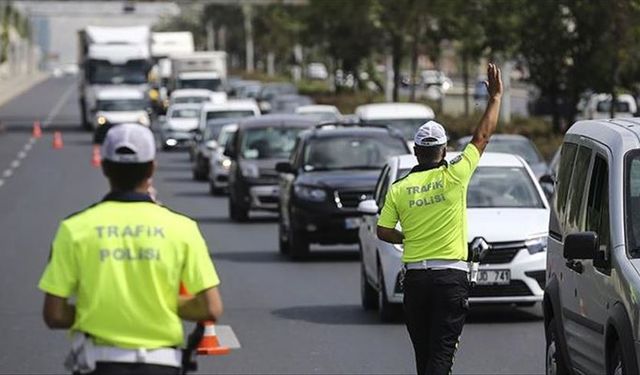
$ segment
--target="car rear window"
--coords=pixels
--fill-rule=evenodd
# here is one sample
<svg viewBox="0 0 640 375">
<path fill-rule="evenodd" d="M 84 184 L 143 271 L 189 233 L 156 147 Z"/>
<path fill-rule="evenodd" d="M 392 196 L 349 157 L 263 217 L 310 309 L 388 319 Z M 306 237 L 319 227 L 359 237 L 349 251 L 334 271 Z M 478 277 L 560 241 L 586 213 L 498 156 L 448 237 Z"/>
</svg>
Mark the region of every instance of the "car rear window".
<svg viewBox="0 0 640 375">
<path fill-rule="evenodd" d="M 343 136 L 339 137 L 332 137 L 312 138 L 306 146 L 304 154 L 304 167 L 306 171 L 319 170 L 362 169 L 381 169 L 388 157 L 407 153 L 406 145 L 402 139 L 390 137 L 356 136 Z"/>
</svg>

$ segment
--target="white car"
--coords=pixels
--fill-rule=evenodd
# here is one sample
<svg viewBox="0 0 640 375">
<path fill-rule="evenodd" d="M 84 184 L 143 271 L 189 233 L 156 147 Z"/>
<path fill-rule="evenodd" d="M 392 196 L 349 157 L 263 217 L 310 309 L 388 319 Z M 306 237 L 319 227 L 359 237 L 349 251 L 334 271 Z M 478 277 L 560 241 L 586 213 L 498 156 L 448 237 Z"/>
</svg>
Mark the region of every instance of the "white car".
<svg viewBox="0 0 640 375">
<path fill-rule="evenodd" d="M 484 153 L 470 183 L 467 196 L 468 212 L 468 243 L 482 238 L 490 248 L 480 263 L 477 285 L 471 290 L 470 303 L 495 303 L 530 305 L 542 301 L 545 278 L 547 236 L 548 232 L 549 204 L 533 173 L 523 159 L 512 154 Z M 363 307 L 367 309 L 378 307 L 382 319 L 387 320 L 393 317 L 403 300 L 401 280 L 402 256 L 403 249 L 401 245 L 393 245 L 378 239 L 376 233 L 378 217 L 378 206 L 382 206 L 389 186 L 398 179 L 405 176 L 416 163 L 414 155 L 403 155 L 390 159 L 381 173 L 374 195 L 374 200 L 362 201 L 357 209 L 365 215 L 359 230 L 359 242 L 361 253 L 361 290 Z M 459 153 L 449 153 L 448 158 L 454 158 Z"/>
<path fill-rule="evenodd" d="M 169 105 L 178 104 L 187 104 L 192 103 L 196 104 L 208 102 L 220 104 L 227 101 L 227 94 L 224 92 L 216 92 L 206 89 L 177 89 L 171 93 Z"/>
<path fill-rule="evenodd" d="M 579 113 L 577 117 L 578 120 L 587 119 L 610 119 L 611 99 L 611 95 L 601 93 L 599 94 L 593 94 L 579 102 L 578 107 Z M 636 101 L 630 94 L 621 94 L 616 97 L 615 118 L 634 117 L 638 110 Z"/>
<path fill-rule="evenodd" d="M 150 116 L 149 118 L 150 103 L 144 92 L 138 89 L 127 87 L 115 87 L 102 89 L 96 93 L 96 111 L 93 118 L 93 127 L 95 129 L 106 124 L 137 123 L 146 126 L 150 126 Z"/>
<path fill-rule="evenodd" d="M 188 146 L 193 139 L 196 130 L 198 130 L 201 104 L 175 104 L 170 106 L 162 121 L 161 130 L 161 140 L 163 149 L 167 149 L 178 146 Z"/>
<path fill-rule="evenodd" d="M 210 193 L 213 195 L 218 195 L 224 192 L 228 185 L 229 171 L 231 164 L 230 158 L 224 155 L 225 145 L 237 130 L 238 126 L 237 124 L 229 124 L 222 127 L 216 141 L 216 147 L 211 153 L 209 171 L 209 175 Z"/>
<path fill-rule="evenodd" d="M 231 99 L 224 103 L 205 103 L 202 107 L 199 125 L 199 129 L 203 132 L 206 128 L 207 121 L 229 118 L 227 119 L 238 119 L 247 117 L 260 116 L 261 112 L 255 100 L 251 99 Z"/>
<path fill-rule="evenodd" d="M 321 121 L 332 121 L 336 122 L 342 120 L 342 115 L 336 106 L 330 105 L 306 105 L 295 108 L 295 113 L 304 115 L 313 116 L 317 118 Z"/>
<path fill-rule="evenodd" d="M 416 103 L 376 103 L 357 106 L 354 114 L 359 118 L 361 122 L 367 125 L 380 126 L 388 126 L 399 130 L 412 148 L 413 137 L 418 128 L 426 122 L 435 118 L 435 113 L 431 108 L 425 105 Z"/>
</svg>

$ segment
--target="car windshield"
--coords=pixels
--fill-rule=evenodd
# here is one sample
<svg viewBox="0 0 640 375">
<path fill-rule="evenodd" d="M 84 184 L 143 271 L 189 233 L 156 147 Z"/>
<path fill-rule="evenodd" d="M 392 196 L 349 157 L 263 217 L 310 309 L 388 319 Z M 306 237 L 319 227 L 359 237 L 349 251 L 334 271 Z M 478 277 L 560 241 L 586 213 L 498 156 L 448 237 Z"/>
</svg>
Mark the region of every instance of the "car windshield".
<svg viewBox="0 0 640 375">
<path fill-rule="evenodd" d="M 96 105 L 96 109 L 99 111 L 111 112 L 126 111 L 141 111 L 146 110 L 147 106 L 147 102 L 145 100 L 137 99 L 129 99 L 127 100 L 99 100 Z"/>
<path fill-rule="evenodd" d="M 180 104 L 199 104 L 208 101 L 209 98 L 205 96 L 186 96 L 184 97 L 178 97 L 173 99 L 173 103 Z"/>
<path fill-rule="evenodd" d="M 295 144 L 296 138 L 302 128 L 269 127 L 270 128 L 262 128 L 248 129 L 244 134 L 241 145 L 241 153 L 243 158 L 248 159 L 284 159 L 288 158 Z"/>
<path fill-rule="evenodd" d="M 378 126 L 388 126 L 398 130 L 402 133 L 403 137 L 407 140 L 413 140 L 415 134 L 419 127 L 425 123 L 430 119 L 427 118 L 416 118 L 412 119 L 398 119 L 376 120 L 365 120 L 364 122 L 369 125 Z"/>
<path fill-rule="evenodd" d="M 609 113 L 611 109 L 611 100 L 605 100 L 607 101 L 602 101 L 598 102 L 597 107 L 597 111 L 601 113 Z M 630 112 L 630 108 L 629 103 L 621 101 L 616 101 L 615 111 L 618 112 L 628 113 Z"/>
<path fill-rule="evenodd" d="M 403 140 L 398 138 L 365 136 L 355 136 L 325 137 L 312 139 L 306 147 L 304 154 L 304 167 L 306 171 L 321 170 L 360 169 L 381 169 L 388 157 L 407 153 L 406 146 Z"/>
<path fill-rule="evenodd" d="M 478 167 L 472 177 L 468 188 L 467 199 L 467 208 L 543 208 L 543 202 L 533 181 L 523 167 Z"/>
<path fill-rule="evenodd" d="M 178 88 L 183 89 L 207 89 L 213 91 L 218 91 L 222 83 L 220 79 L 180 79 L 179 82 Z"/>
<path fill-rule="evenodd" d="M 625 201 L 626 235 L 627 247 L 630 253 L 633 258 L 640 258 L 640 151 L 634 151 L 626 158 L 625 173 Z"/>
<path fill-rule="evenodd" d="M 250 117 L 255 115 L 254 111 L 248 110 L 223 110 L 221 111 L 208 111 L 206 115 L 207 121 L 217 119 L 233 118 L 237 118 Z"/>
<path fill-rule="evenodd" d="M 179 109 L 173 110 L 172 109 L 170 118 L 195 118 L 199 117 L 199 109 L 186 108 L 184 109 Z"/>
<path fill-rule="evenodd" d="M 88 65 L 88 79 L 90 83 L 95 84 L 142 84 L 147 82 L 147 65 L 142 61 L 132 61 L 122 65 L 114 65 L 106 61 L 94 60 L 92 63 Z"/>
<path fill-rule="evenodd" d="M 478 167 L 472 177 L 467 194 L 467 208 L 544 208 L 542 200 L 533 182 L 523 167 Z M 398 173 L 397 180 L 407 175 L 411 169 L 400 169 Z"/>
<path fill-rule="evenodd" d="M 320 122 L 327 121 L 337 121 L 339 120 L 339 116 L 332 112 L 324 112 L 321 111 L 317 112 L 307 112 L 299 113 L 300 115 L 307 116 L 311 118 L 313 118 Z"/>
<path fill-rule="evenodd" d="M 493 138 L 487 145 L 485 152 L 492 152 L 514 154 L 523 158 L 527 163 L 532 164 L 540 163 L 542 159 L 535 147 L 531 142 L 525 139 L 499 139 Z M 469 138 L 464 138 L 464 141 L 459 144 L 459 150 L 464 149 L 471 139 Z"/>
</svg>

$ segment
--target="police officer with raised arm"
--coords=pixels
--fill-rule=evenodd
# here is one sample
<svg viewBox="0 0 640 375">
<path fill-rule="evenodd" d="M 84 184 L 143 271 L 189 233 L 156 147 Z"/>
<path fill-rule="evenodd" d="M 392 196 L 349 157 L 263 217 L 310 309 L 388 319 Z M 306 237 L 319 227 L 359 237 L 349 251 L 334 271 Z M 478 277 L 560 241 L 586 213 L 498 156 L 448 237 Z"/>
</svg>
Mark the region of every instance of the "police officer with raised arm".
<svg viewBox="0 0 640 375">
<path fill-rule="evenodd" d="M 469 282 L 466 208 L 466 194 L 471 177 L 488 142 L 496 127 L 503 88 L 499 69 L 493 64 L 489 64 L 486 83 L 489 95 L 486 110 L 474 132 L 471 142 L 460 155 L 449 163 L 445 161 L 447 137 L 444 127 L 434 121 L 430 121 L 421 126 L 415 135 L 415 153 L 418 163 L 407 176 L 395 182 L 389 190 L 378 222 L 377 233 L 381 240 L 391 243 L 404 245 L 403 261 L 405 270 L 404 287 L 404 308 L 407 327 L 414 349 L 418 374 L 442 375 L 451 373 L 453 361 L 468 309 Z M 395 229 L 399 221 L 402 231 Z"/>
<path fill-rule="evenodd" d="M 182 320 L 216 320 L 221 316 L 223 308 L 218 290 L 219 280 L 204 240 L 195 221 L 168 209 L 155 202 L 149 194 L 150 183 L 155 167 L 155 144 L 152 132 L 146 127 L 136 124 L 124 124 L 111 127 L 101 148 L 103 173 L 109 181 L 111 190 L 100 202 L 68 217 L 61 222 L 52 244 L 50 258 L 38 287 L 45 293 L 43 314 L 45 322 L 51 329 L 71 329 L 73 339 L 71 352 L 65 364 L 71 372 L 88 374 L 176 374 L 180 372 L 183 338 Z M 193 297 L 178 297 L 181 283 Z"/>
</svg>

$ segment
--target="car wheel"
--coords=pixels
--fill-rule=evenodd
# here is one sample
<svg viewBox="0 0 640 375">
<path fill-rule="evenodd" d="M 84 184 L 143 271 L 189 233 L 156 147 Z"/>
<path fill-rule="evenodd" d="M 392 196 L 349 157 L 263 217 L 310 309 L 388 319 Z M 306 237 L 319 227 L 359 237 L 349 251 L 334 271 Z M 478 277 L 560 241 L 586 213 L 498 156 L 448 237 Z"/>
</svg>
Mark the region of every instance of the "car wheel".
<svg viewBox="0 0 640 375">
<path fill-rule="evenodd" d="M 557 328 L 555 319 L 553 317 L 547 326 L 546 333 L 546 354 L 545 371 L 546 375 L 564 375 L 569 374 L 568 368 L 567 368 L 561 353 L 558 340 L 557 339 Z"/>
<path fill-rule="evenodd" d="M 231 196 L 228 201 L 229 206 L 229 215 L 232 220 L 238 222 L 244 222 L 248 220 L 248 210 L 242 207 L 235 203 L 235 201 Z"/>
<path fill-rule="evenodd" d="M 621 346 L 620 341 L 616 341 L 611 356 L 609 363 L 609 368 L 607 373 L 610 375 L 626 375 L 630 373 L 628 361 L 625 357 Z"/>
<path fill-rule="evenodd" d="M 310 244 L 306 237 L 304 232 L 295 229 L 290 227 L 288 230 L 288 239 L 289 253 L 294 259 L 298 260 L 303 259 L 308 256 Z"/>
<path fill-rule="evenodd" d="M 362 307 L 366 310 L 375 310 L 378 306 L 378 296 L 374 287 L 371 285 L 366 276 L 366 272 L 365 270 L 364 263 L 361 262 L 361 276 L 360 280 L 361 298 Z"/>
<path fill-rule="evenodd" d="M 378 264 L 378 271 L 379 289 L 377 294 L 378 300 L 378 310 L 380 319 L 384 322 L 388 322 L 393 321 L 397 317 L 399 310 L 398 306 L 396 306 L 388 301 L 388 298 L 386 292 L 386 285 L 382 268 L 380 264 Z"/>
<path fill-rule="evenodd" d="M 289 254 L 290 247 L 289 246 L 288 238 L 288 234 L 284 228 L 284 226 L 282 220 L 282 214 L 279 221 L 278 229 L 279 251 L 280 253 L 285 255 Z"/>
<path fill-rule="evenodd" d="M 210 187 L 209 191 L 211 195 L 216 196 L 218 196 L 223 195 L 224 191 L 224 189 L 217 187 L 216 186 L 214 181 L 210 180 L 209 183 L 209 187 Z"/>
<path fill-rule="evenodd" d="M 196 157 L 193 163 L 193 179 L 197 181 L 202 181 L 207 179 L 207 177 L 205 173 L 203 173 L 202 169 L 202 163 L 199 157 Z"/>
</svg>

